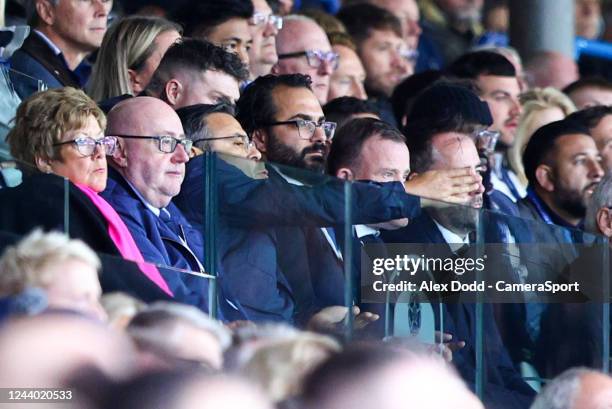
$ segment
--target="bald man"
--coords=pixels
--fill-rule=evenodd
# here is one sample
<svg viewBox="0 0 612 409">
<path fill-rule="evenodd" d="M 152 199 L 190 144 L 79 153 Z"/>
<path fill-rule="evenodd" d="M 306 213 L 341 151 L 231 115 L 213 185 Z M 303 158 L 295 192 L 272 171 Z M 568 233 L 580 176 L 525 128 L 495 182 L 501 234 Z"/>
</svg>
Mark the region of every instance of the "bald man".
<svg viewBox="0 0 612 409">
<path fill-rule="evenodd" d="M 272 74 L 300 74 L 309 75 L 312 80 L 312 89 L 320 104 L 323 105 L 327 102 L 330 84 L 330 76 L 337 67 L 338 56 L 332 49 L 326 34 L 316 22 L 308 17 L 296 15 L 291 15 L 284 18 L 283 27 L 279 32 L 276 41 L 276 45 L 278 56 L 278 61 L 272 68 Z"/>
<path fill-rule="evenodd" d="M 111 110 L 108 116 L 107 135 L 118 136 L 118 146 L 110 161 L 109 178 L 106 190 L 101 194 L 115 209 L 128 227 L 145 260 L 156 264 L 191 271 L 197 274 L 187 274 L 162 268 L 160 270 L 174 296 L 176 301 L 194 305 L 207 311 L 207 280 L 196 275 L 203 272 L 204 250 L 202 233 L 191 226 L 180 211 L 171 201 L 179 192 L 185 173 L 185 164 L 189 158 L 188 153 L 191 148 L 191 140 L 185 139 L 182 125 L 178 116 L 172 108 L 161 100 L 150 97 L 136 97 L 121 102 Z"/>
</svg>

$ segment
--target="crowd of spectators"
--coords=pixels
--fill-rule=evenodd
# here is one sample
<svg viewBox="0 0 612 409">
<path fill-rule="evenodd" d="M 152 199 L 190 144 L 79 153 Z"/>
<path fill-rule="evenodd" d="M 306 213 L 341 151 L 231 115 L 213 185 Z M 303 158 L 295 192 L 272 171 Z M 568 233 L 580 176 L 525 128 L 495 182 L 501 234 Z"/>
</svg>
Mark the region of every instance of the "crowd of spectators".
<svg viewBox="0 0 612 409">
<path fill-rule="evenodd" d="M 612 61 L 583 59 L 544 49 L 525 60 L 508 44 L 509 2 L 486 0 L 349 0 L 339 1 L 243 0 L 9 0 L 5 22 L 29 26 L 21 38 L 17 29 L 2 30 L 2 71 L 0 94 L 18 103 L 4 139 L 11 156 L 0 159 L 0 388 L 59 388 L 59 404 L 80 409 L 143 408 L 368 409 L 431 408 L 594 409 L 612 406 L 612 379 L 608 376 L 610 343 L 610 259 L 612 227 Z M 427 255 L 454 261 L 477 256 L 485 245 L 490 266 L 483 274 L 512 285 L 580 282 L 584 290 L 574 297 L 545 299 L 529 289 L 515 293 L 513 298 L 482 303 L 455 291 L 427 291 L 372 301 L 367 266 L 376 255 L 390 256 L 392 243 L 419 245 Z M 576 36 L 610 42 L 609 4 L 598 0 L 575 0 Z M 435 268 L 425 273 L 443 287 L 458 277 L 466 283 L 478 276 Z M 7 168 L 19 175 L 17 184 L 7 178 Z M 396 271 L 381 278 L 394 284 Z"/>
</svg>

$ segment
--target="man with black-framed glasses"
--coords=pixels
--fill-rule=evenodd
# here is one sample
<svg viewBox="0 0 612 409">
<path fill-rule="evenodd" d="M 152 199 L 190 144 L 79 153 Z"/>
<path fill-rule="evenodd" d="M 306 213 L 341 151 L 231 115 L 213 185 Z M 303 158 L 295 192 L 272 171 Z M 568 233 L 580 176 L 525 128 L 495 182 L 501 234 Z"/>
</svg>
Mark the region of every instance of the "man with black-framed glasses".
<svg viewBox="0 0 612 409">
<path fill-rule="evenodd" d="M 131 233 L 145 260 L 158 265 L 172 292 L 176 301 L 197 306 L 206 311 L 208 307 L 208 286 L 207 279 L 197 275 L 204 272 L 204 249 L 202 233 L 195 229 L 171 200 L 179 193 L 185 174 L 185 165 L 188 160 L 193 141 L 185 138 L 180 120 L 172 108 L 161 100 L 150 97 L 136 97 L 120 102 L 108 114 L 107 137 L 117 138 L 117 145 L 110 160 L 109 177 L 106 189 L 102 194 L 121 216 Z M 179 272 L 174 269 L 188 270 L 194 274 Z"/>
<path fill-rule="evenodd" d="M 299 15 L 291 15 L 283 18 L 283 28 L 279 31 L 276 41 L 276 48 L 278 55 L 278 61 L 272 68 L 272 74 L 300 74 L 309 75 L 312 80 L 312 89 L 317 98 L 318 102 L 322 105 L 327 102 L 331 75 L 338 64 L 338 54 L 333 51 L 327 36 L 321 27 L 313 20 L 308 17 Z"/>
</svg>

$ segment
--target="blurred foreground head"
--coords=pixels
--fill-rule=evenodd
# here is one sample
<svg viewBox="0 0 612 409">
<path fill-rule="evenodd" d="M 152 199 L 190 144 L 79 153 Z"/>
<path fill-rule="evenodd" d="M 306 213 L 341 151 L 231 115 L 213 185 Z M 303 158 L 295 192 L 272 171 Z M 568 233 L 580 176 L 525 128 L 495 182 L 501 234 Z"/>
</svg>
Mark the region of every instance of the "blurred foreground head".
<svg viewBox="0 0 612 409">
<path fill-rule="evenodd" d="M 47 313 L 36 317 L 16 319 L 4 325 L 0 331 L 0 359 L 2 366 L 0 373 L 0 384 L 4 387 L 65 387 L 83 368 L 92 368 L 114 380 L 124 379 L 136 365 L 134 361 L 136 355 L 131 343 L 124 335 L 113 331 L 104 325 L 84 317 L 69 313 Z"/>
<path fill-rule="evenodd" d="M 329 359 L 310 375 L 304 386 L 304 397 L 306 406 L 321 409 L 363 409 L 375 407 L 379 409 L 404 409 L 409 401 L 410 407 L 425 409 L 444 409 L 452 407 L 458 409 L 483 409 L 482 404 L 457 375 L 441 358 L 389 347 L 379 344 L 370 346 L 359 346 L 351 347 Z"/>
</svg>

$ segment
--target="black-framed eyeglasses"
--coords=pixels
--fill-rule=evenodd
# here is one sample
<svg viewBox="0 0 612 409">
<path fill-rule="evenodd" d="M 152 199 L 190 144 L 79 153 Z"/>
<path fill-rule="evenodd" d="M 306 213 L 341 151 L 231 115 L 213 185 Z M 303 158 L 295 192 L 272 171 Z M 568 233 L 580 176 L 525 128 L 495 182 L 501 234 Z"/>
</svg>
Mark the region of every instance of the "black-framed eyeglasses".
<svg viewBox="0 0 612 409">
<path fill-rule="evenodd" d="M 158 148 L 161 152 L 166 153 L 172 153 L 175 151 L 178 144 L 182 145 L 186 153 L 189 153 L 193 145 L 193 141 L 191 139 L 183 138 L 178 138 L 171 136 L 164 135 L 156 136 L 130 135 L 124 135 L 119 134 L 111 136 L 119 137 L 127 139 L 149 139 L 158 141 Z"/>
<path fill-rule="evenodd" d="M 278 59 L 282 59 L 293 58 L 297 57 L 306 56 L 307 60 L 309 66 L 313 68 L 319 68 L 324 61 L 331 66 L 334 70 L 338 68 L 339 61 L 339 57 L 338 53 L 331 51 L 326 52 L 321 50 L 305 50 L 305 51 L 282 54 L 278 55 Z"/>
<path fill-rule="evenodd" d="M 68 144 L 74 144 L 78 152 L 85 157 L 90 156 L 94 154 L 97 146 L 100 146 L 105 155 L 113 155 L 117 144 L 117 139 L 113 136 L 104 136 L 97 139 L 84 135 L 78 135 L 76 138 L 68 141 L 54 143 L 53 146 L 60 146 Z"/>
<path fill-rule="evenodd" d="M 249 24 L 252 25 L 260 26 L 269 24 L 273 26 L 278 30 L 281 30 L 283 26 L 283 20 L 282 16 L 271 14 L 259 13 L 255 12 L 249 20 Z"/>
<path fill-rule="evenodd" d="M 324 121 L 316 122 L 311 120 L 299 119 L 294 119 L 296 120 L 280 121 L 267 123 L 263 126 L 295 125 L 297 127 L 300 138 L 310 140 L 314 135 L 316 128 L 322 128 L 324 132 L 327 141 L 330 141 L 334 136 L 337 125 L 335 122 Z"/>
<path fill-rule="evenodd" d="M 205 141 L 221 140 L 230 139 L 237 139 L 239 138 L 243 145 L 246 152 L 248 152 L 254 147 L 254 143 L 251 141 L 247 135 L 234 135 L 232 136 L 217 137 L 203 138 L 199 138 L 192 141 L 194 145 L 200 142 Z"/>
</svg>

